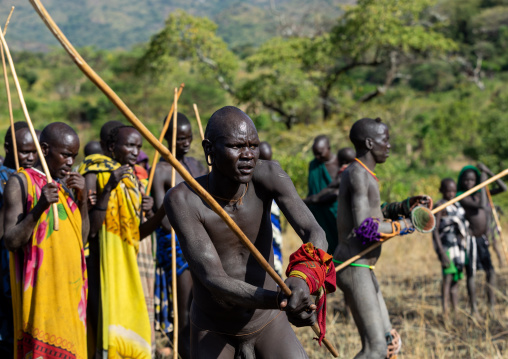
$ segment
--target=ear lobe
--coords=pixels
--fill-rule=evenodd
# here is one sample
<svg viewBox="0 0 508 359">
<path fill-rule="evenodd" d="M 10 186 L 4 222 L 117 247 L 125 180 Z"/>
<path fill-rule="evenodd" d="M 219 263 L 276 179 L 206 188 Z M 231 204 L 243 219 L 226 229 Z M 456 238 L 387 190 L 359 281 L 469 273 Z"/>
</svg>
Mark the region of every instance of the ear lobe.
<svg viewBox="0 0 508 359">
<path fill-rule="evenodd" d="M 40 146 L 42 151 L 43 156 L 46 157 L 48 155 L 49 151 L 49 147 L 47 143 L 46 142 L 42 142 L 41 144 L 40 142 Z"/>
<path fill-rule="evenodd" d="M 373 146 L 373 140 L 370 138 L 366 138 L 365 141 L 365 147 L 369 150 L 371 150 Z"/>
<path fill-rule="evenodd" d="M 207 155 L 212 151 L 212 144 L 210 140 L 206 139 L 205 138 L 202 142 L 202 146 L 206 156 Z"/>
</svg>

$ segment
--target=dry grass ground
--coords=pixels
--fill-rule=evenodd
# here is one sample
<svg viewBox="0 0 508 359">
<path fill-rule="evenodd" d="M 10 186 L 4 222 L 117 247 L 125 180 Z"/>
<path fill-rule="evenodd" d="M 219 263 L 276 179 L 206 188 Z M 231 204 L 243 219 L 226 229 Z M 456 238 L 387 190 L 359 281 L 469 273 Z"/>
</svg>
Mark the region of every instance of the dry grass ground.
<svg viewBox="0 0 508 359">
<path fill-rule="evenodd" d="M 430 235 L 414 234 L 403 238 L 395 238 L 383 245 L 383 253 L 375 269 L 390 315 L 392 324 L 399 332 L 403 341 L 403 349 L 398 359 L 453 358 L 508 358 L 508 297 L 507 293 L 508 271 L 499 267 L 493 255 L 498 277 L 496 314 L 490 317 L 487 313 L 484 272 L 480 272 L 477 278 L 479 310 L 485 322 L 478 323 L 469 316 L 466 285 L 463 279 L 459 284 L 460 306 L 454 318 L 450 318 L 449 323 L 444 323 L 441 314 L 441 301 L 440 296 L 441 274 L 440 266 L 433 249 Z M 333 307 L 343 307 L 343 296 L 339 289 L 336 294 L 329 297 L 327 335 L 339 351 L 341 358 L 352 358 L 361 348 L 360 338 L 352 319 L 348 321 L 341 312 L 334 313 Z M 320 348 L 315 340 L 311 340 L 314 334 L 310 328 L 294 329 L 312 359 L 331 358 L 324 346 Z M 284 258 L 286 264 L 289 255 L 302 243 L 290 227 L 284 235 Z"/>
</svg>

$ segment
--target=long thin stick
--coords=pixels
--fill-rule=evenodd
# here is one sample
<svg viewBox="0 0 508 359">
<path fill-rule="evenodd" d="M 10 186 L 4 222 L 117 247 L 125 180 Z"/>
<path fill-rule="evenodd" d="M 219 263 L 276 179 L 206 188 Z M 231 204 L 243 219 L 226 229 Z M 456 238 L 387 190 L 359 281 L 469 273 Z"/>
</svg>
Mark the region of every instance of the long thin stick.
<svg viewBox="0 0 508 359">
<path fill-rule="evenodd" d="M 492 199 L 492 197 L 488 185 L 486 188 L 486 193 L 491 207 L 492 213 L 493 216 L 496 224 L 502 246 L 503 251 L 505 256 L 506 263 L 508 264 L 508 252 L 504 241 L 501 224 L 500 223 L 498 214 Z"/>
<path fill-rule="evenodd" d="M 9 14 L 5 24 L 4 27 L 3 33 L 4 37 L 5 37 L 8 25 L 9 25 L 11 17 L 15 8 L 13 5 L 11 8 L 11 10 Z"/>
<path fill-rule="evenodd" d="M 152 188 L 155 171 L 160 155 L 159 151 L 156 151 L 153 158 L 152 162 L 152 166 L 150 167 L 150 171 L 148 183 L 147 188 L 147 195 L 150 195 L 151 189 Z M 169 124 L 174 112 L 174 102 L 173 102 L 163 126 L 163 128 L 159 137 L 159 142 L 163 142 L 166 133 L 169 127 Z M 178 95 L 177 100 L 180 96 L 185 85 L 182 83 L 178 91 Z"/>
<path fill-rule="evenodd" d="M 173 348 L 174 346 L 173 355 L 174 359 L 178 359 L 178 317 L 177 294 L 177 285 L 176 262 L 176 235 L 173 226 L 171 227 L 172 263 L 172 282 L 173 304 L 173 316 L 174 320 L 173 327 L 174 325 L 173 334 Z M 174 102 L 172 138 L 172 151 L 173 156 L 176 156 L 176 148 L 177 126 L 177 112 L 178 90 L 179 89 L 175 88 L 174 93 Z M 176 172 L 174 167 L 172 167 L 171 174 L 171 188 L 175 187 L 176 181 Z M 169 123 L 169 119 L 165 122 Z"/>
<path fill-rule="evenodd" d="M 204 139 L 204 134 L 202 125 L 198 109 L 196 104 L 194 102 L 193 106 L 195 113 L 201 138 L 202 142 Z M 209 167 L 209 172 L 211 172 L 212 168 L 209 164 L 208 169 Z M 207 160 L 208 162 L 208 159 Z"/>
<path fill-rule="evenodd" d="M 435 214 L 444 209 L 448 206 L 457 202 L 477 191 L 482 188 L 504 176 L 508 175 L 508 169 L 505 170 L 483 182 L 474 187 L 460 195 L 432 210 L 432 214 Z M 352 257 L 335 268 L 337 272 L 342 269 L 354 262 L 373 250 L 380 246 L 381 244 L 386 242 L 387 240 L 383 242 L 377 242 L 371 246 L 362 251 L 358 254 Z"/>
<path fill-rule="evenodd" d="M 12 142 L 16 171 L 19 170 L 19 163 L 16 138 L 15 133 L 12 105 L 10 89 L 8 78 L 4 51 L 3 49 L 3 45 L 0 44 L 0 55 L 2 59 L 2 64 L 4 76 L 5 85 L 6 89 L 8 106 L 10 122 Z M 9 22 L 15 7 L 12 5 L 11 11 L 4 26 L 3 35 L 5 36 Z"/>
<path fill-rule="evenodd" d="M 0 30 L 0 39 L 8 59 L 11 71 L 16 87 L 21 106 L 29 128 L 31 134 L 35 144 L 39 158 L 45 174 L 47 178 L 47 182 L 50 183 L 52 182 L 52 178 L 48 167 L 43 154 L 34 128 L 28 112 L 21 88 L 19 82 L 11 55 L 6 41 L 2 32 Z M 52 205 L 54 221 L 54 230 L 59 230 L 59 220 L 58 216 L 57 203 L 53 203 Z M 17 153 L 14 155 L 17 156 Z"/>
<path fill-rule="evenodd" d="M 163 144 L 158 141 L 108 85 L 92 69 L 79 54 L 54 22 L 39 0 L 30 0 L 32 5 L 47 26 L 71 57 L 80 69 L 111 101 L 130 122 L 161 155 L 167 161 L 174 167 L 186 182 L 224 221 L 251 253 L 254 258 L 279 286 L 287 296 L 291 296 L 291 291 L 288 287 L 253 244 L 236 224 L 215 200 L 192 176 L 169 151 Z M 336 357 L 338 357 L 338 352 L 325 337 L 323 341 L 330 352 Z M 312 327 L 315 332 L 319 335 L 319 328 L 316 322 Z"/>
</svg>

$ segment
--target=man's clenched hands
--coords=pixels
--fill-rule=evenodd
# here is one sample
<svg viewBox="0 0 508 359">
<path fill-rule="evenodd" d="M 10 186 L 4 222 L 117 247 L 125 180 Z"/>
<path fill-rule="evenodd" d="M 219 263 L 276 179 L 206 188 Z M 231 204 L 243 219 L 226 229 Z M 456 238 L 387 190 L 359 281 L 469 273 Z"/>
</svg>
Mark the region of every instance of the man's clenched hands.
<svg viewBox="0 0 508 359">
<path fill-rule="evenodd" d="M 298 327 L 314 325 L 315 319 L 315 314 L 316 306 L 312 301 L 307 283 L 302 278 L 289 277 L 285 282 L 292 292 L 291 296 L 287 297 L 282 291 L 277 297 L 278 303 L 280 309 L 286 311 L 289 321 L 294 325 Z"/>
</svg>

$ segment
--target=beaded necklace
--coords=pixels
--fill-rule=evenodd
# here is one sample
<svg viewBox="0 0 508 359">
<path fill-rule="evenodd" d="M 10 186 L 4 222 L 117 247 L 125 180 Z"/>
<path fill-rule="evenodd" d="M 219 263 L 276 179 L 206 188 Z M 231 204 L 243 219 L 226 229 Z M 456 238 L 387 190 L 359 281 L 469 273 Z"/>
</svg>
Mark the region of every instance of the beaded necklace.
<svg viewBox="0 0 508 359">
<path fill-rule="evenodd" d="M 210 195 L 216 199 L 228 202 L 229 203 L 233 203 L 233 209 L 235 210 L 237 209 L 237 205 L 242 205 L 243 203 L 243 199 L 247 192 L 249 185 L 249 183 L 247 183 L 244 191 L 242 195 L 237 199 L 229 199 L 220 197 L 213 194 L 209 191 L 209 173 L 207 176 L 207 190 L 210 194 Z"/>
<path fill-rule="evenodd" d="M 380 181 L 379 180 L 374 172 L 373 172 L 361 161 L 357 158 L 355 158 L 355 162 L 356 161 L 370 173 L 376 180 L 376 181 Z"/>
</svg>

